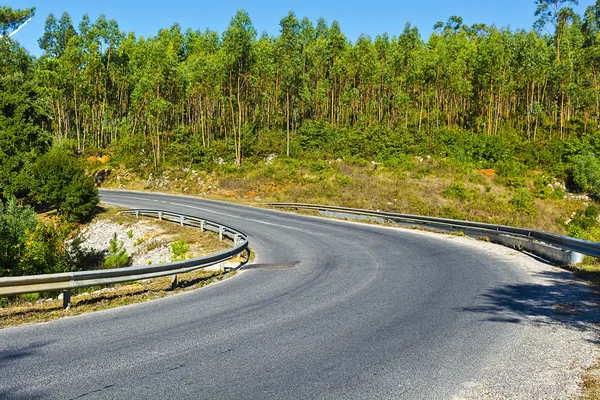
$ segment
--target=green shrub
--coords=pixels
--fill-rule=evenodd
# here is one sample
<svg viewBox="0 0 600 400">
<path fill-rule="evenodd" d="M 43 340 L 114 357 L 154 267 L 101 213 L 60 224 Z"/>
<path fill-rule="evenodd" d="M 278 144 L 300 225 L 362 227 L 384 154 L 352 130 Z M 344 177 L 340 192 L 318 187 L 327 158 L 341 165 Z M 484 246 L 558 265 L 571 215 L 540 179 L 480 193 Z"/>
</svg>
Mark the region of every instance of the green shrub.
<svg viewBox="0 0 600 400">
<path fill-rule="evenodd" d="M 176 261 L 185 260 L 187 252 L 189 251 L 189 245 L 183 240 L 179 240 L 171 244 L 172 252 L 173 252 L 172 261 Z"/>
<path fill-rule="evenodd" d="M 447 198 L 457 199 L 462 202 L 473 200 L 477 198 L 479 193 L 477 189 L 471 188 L 467 188 L 461 183 L 454 182 L 442 192 L 442 195 Z"/>
<path fill-rule="evenodd" d="M 353 182 L 351 178 L 345 175 L 341 175 L 337 177 L 337 179 L 338 183 L 342 186 L 348 186 L 352 185 Z"/>
<path fill-rule="evenodd" d="M 38 293 L 29 293 L 27 294 L 23 294 L 19 295 L 23 300 L 27 302 L 34 303 L 40 298 L 40 294 Z"/>
<path fill-rule="evenodd" d="M 591 152 L 586 155 L 580 155 L 573 158 L 568 172 L 569 182 L 577 192 L 587 192 L 591 194 L 596 198 L 600 198 L 600 160 L 595 157 Z"/>
<path fill-rule="evenodd" d="M 497 162 L 494 166 L 495 170 L 497 174 L 497 180 L 501 183 L 507 186 L 512 187 L 523 187 L 525 184 L 524 173 L 525 175 L 526 170 L 525 166 L 514 160 L 510 160 L 508 161 L 503 161 Z"/>
<path fill-rule="evenodd" d="M 600 240 L 600 224 L 598 221 L 599 210 L 597 205 L 592 204 L 587 206 L 584 210 L 577 210 L 574 217 L 566 224 L 567 231 L 570 236 L 581 239 L 597 241 Z"/>
<path fill-rule="evenodd" d="M 527 214 L 532 214 L 533 212 L 534 197 L 533 196 L 528 189 L 524 188 L 520 188 L 516 190 L 516 191 L 511 200 L 509 201 L 515 210 Z"/>
<path fill-rule="evenodd" d="M 75 156 L 59 146 L 55 146 L 50 151 L 39 158 L 31 167 L 31 193 L 34 200 L 38 203 L 54 208 L 69 221 L 82 220 L 89 218 L 99 201 L 98 192 L 94 185 L 93 180 L 85 175 L 84 170 L 79 161 Z"/>
<path fill-rule="evenodd" d="M 26 249 L 29 234 L 35 230 L 38 224 L 34 210 L 30 207 L 19 207 L 16 202 L 16 198 L 12 197 L 7 200 L 5 204 L 0 201 L 0 276 L 14 276 L 23 274 L 20 261 Z"/>
<path fill-rule="evenodd" d="M 109 243 L 108 254 L 104 260 L 104 268 L 119 268 L 123 267 L 127 265 L 129 261 L 129 256 L 124 248 L 123 242 L 118 242 L 116 233 L 115 233 Z"/>
</svg>

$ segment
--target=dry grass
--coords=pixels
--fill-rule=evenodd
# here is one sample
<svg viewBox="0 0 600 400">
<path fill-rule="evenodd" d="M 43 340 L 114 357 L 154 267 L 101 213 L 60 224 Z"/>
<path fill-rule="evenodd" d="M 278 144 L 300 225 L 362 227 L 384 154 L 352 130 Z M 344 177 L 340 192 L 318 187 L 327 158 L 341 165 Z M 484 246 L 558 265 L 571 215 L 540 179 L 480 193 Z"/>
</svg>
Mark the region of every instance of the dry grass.
<svg viewBox="0 0 600 400">
<path fill-rule="evenodd" d="M 274 165 L 258 164 L 236 170 L 182 172 L 171 171 L 166 174 L 167 178 L 151 182 L 117 169 L 106 183 L 106 187 L 119 187 L 187 194 L 242 203 L 258 204 L 269 202 L 289 201 L 335 205 L 461 219 L 526 227 L 564 234 L 564 227 L 561 222 L 569 217 L 573 211 L 583 207 L 582 202 L 573 200 L 535 199 L 531 212 L 520 212 L 510 205 L 510 201 L 514 194 L 514 190 L 499 183 L 497 176 L 488 172 L 482 173 L 477 170 L 463 170 L 444 161 L 431 160 L 420 161 L 413 169 L 406 169 L 373 165 L 350 165 L 333 161 L 327 162 L 277 161 Z M 443 192 L 455 181 L 464 186 L 473 196 L 467 199 L 448 198 Z"/>
<path fill-rule="evenodd" d="M 589 257 L 586 257 L 582 263 L 574 265 L 568 267 L 576 276 L 589 282 L 595 285 L 600 290 L 600 260 Z"/>
<path fill-rule="evenodd" d="M 199 288 L 232 276 L 235 272 L 222 273 L 218 272 L 210 272 L 200 270 L 178 275 L 178 285 L 176 289 L 171 289 L 171 277 L 165 277 L 142 281 L 138 281 L 130 284 L 119 285 L 101 290 L 93 290 L 99 288 L 91 288 L 77 295 L 73 295 L 71 299 L 71 308 L 67 310 L 62 310 L 62 301 L 52 300 L 32 305 L 26 303 L 16 304 L 0 309 L 0 328 L 4 328 L 23 324 L 44 322 L 68 316 L 73 316 L 89 312 L 97 311 L 146 301 L 161 298 L 169 295 Z"/>
<path fill-rule="evenodd" d="M 582 381 L 581 385 L 582 391 L 582 400 L 596 400 L 600 399 L 600 361 L 593 366 L 587 369 L 586 373 L 582 377 Z"/>
<path fill-rule="evenodd" d="M 95 219 L 106 219 L 119 224 L 123 226 L 123 230 L 126 230 L 141 220 L 151 223 L 155 230 L 152 237 L 150 237 L 146 240 L 157 240 L 163 243 L 172 243 L 179 240 L 183 240 L 189 245 L 188 258 L 208 255 L 226 249 L 230 247 L 230 243 L 226 241 L 219 241 L 218 234 L 208 231 L 200 234 L 200 230 L 194 227 L 184 226 L 171 222 L 149 217 L 140 217 L 139 219 L 132 215 L 124 214 L 118 214 L 118 209 L 113 207 L 105 207 L 105 211 L 97 215 Z"/>
</svg>

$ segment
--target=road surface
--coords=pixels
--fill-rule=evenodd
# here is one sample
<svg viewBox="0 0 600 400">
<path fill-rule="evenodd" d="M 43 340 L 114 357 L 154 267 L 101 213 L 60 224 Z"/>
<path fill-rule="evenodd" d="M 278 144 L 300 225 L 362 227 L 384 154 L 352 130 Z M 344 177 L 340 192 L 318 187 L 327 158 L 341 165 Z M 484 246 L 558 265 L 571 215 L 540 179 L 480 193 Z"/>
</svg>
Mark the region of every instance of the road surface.
<svg viewBox="0 0 600 400">
<path fill-rule="evenodd" d="M 0 330 L 0 398 L 13 399 L 47 398 L 66 399 L 136 398 L 251 399 L 436 399 L 496 397 L 523 398 L 567 398 L 576 394 L 581 368 L 594 362 L 595 315 L 589 309 L 567 313 L 591 295 L 585 285 L 570 279 L 570 275 L 529 256 L 491 244 L 463 238 L 298 215 L 188 197 L 135 192 L 101 191 L 101 201 L 126 207 L 164 209 L 214 220 L 246 232 L 257 255 L 256 263 L 234 277 L 216 285 L 154 301 L 50 322 Z"/>
</svg>

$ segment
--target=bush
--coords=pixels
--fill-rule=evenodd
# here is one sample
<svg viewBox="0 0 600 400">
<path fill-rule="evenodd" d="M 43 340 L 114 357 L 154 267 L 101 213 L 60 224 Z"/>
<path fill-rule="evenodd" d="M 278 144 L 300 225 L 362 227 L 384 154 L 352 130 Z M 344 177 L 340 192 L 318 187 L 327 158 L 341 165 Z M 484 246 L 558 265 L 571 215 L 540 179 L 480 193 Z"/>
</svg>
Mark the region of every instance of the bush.
<svg viewBox="0 0 600 400">
<path fill-rule="evenodd" d="M 523 187 L 525 184 L 524 175 L 526 171 L 525 166 L 514 160 L 504 161 L 497 162 L 494 166 L 497 174 L 497 178 L 499 182 L 507 186 L 512 187 Z"/>
<path fill-rule="evenodd" d="M 85 176 L 84 170 L 75 155 L 58 146 L 52 148 L 49 152 L 39 158 L 31 167 L 31 195 L 37 203 L 54 208 L 69 221 L 84 220 L 90 217 L 99 200 L 98 193 L 91 177 Z"/>
<path fill-rule="evenodd" d="M 588 206 L 587 206 L 585 210 L 578 210 L 575 215 L 566 225 L 567 230 L 569 235 L 576 238 L 587 240 L 597 241 L 600 240 L 600 223 L 598 222 L 599 208 L 593 204 Z"/>
<path fill-rule="evenodd" d="M 442 192 L 442 195 L 447 198 L 451 198 L 456 199 L 462 202 L 469 200 L 473 200 L 477 198 L 478 194 L 477 189 L 471 188 L 466 188 L 463 184 L 454 182 L 447 188 Z"/>
<path fill-rule="evenodd" d="M 511 204 L 515 210 L 527 214 L 532 214 L 533 210 L 534 198 L 528 189 L 524 188 L 518 188 L 513 197 L 510 201 L 510 205 Z"/>
<path fill-rule="evenodd" d="M 172 252 L 173 252 L 172 261 L 176 261 L 185 260 L 187 252 L 189 251 L 189 245 L 183 240 L 179 240 L 171 244 Z"/>
<path fill-rule="evenodd" d="M 129 256 L 124 248 L 123 242 L 118 242 L 116 233 L 115 233 L 109 243 L 108 254 L 105 258 L 104 263 L 104 268 L 119 268 L 124 267 L 128 264 L 129 260 Z"/>
<path fill-rule="evenodd" d="M 20 261 L 26 250 L 29 234 L 35 230 L 38 224 L 35 213 L 31 207 L 21 207 L 17 206 L 15 197 L 10 197 L 5 204 L 0 201 L 0 276 L 15 276 L 23 274 Z"/>
<path fill-rule="evenodd" d="M 587 192 L 591 194 L 596 198 L 600 198 L 600 161 L 591 152 L 586 155 L 575 156 L 572 160 L 571 165 L 568 171 L 569 181 L 570 185 L 577 191 L 582 192 Z"/>
</svg>

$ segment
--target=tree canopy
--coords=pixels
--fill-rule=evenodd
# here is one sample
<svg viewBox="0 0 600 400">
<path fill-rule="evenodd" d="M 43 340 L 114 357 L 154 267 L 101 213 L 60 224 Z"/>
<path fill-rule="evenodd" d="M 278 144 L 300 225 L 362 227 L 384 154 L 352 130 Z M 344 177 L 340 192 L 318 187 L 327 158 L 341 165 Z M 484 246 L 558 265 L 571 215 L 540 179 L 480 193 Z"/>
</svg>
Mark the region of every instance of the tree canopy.
<svg viewBox="0 0 600 400">
<path fill-rule="evenodd" d="M 155 169 L 167 160 L 183 157 L 172 148 L 194 149 L 194 161 L 217 153 L 241 165 L 242 159 L 265 150 L 292 155 L 302 150 L 297 131 L 308 123 L 326 123 L 338 128 L 384 126 L 434 138 L 441 128 L 517 138 L 525 141 L 570 140 L 600 129 L 600 52 L 598 3 L 590 7 L 583 17 L 576 14 L 570 6 L 578 3 L 574 0 L 536 0 L 536 29 L 515 31 L 482 24 L 466 26 L 460 16 L 451 16 L 426 41 L 410 23 L 397 35 L 362 36 L 353 44 L 347 39 L 338 23 L 297 17 L 293 12 L 281 19 L 279 36 L 258 35 L 247 12 L 239 10 L 221 36 L 212 30 L 183 32 L 177 24 L 147 39 L 120 31 L 117 22 L 100 15 L 95 22 L 84 16 L 77 29 L 68 14 L 48 16 L 45 32 L 39 42 L 45 53 L 37 62 L 36 76 L 47 95 L 54 138 L 75 140 L 79 151 L 96 148 L 123 149 L 133 143 L 151 155 Z"/>
</svg>

